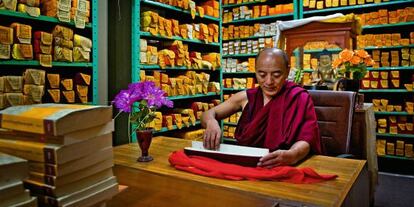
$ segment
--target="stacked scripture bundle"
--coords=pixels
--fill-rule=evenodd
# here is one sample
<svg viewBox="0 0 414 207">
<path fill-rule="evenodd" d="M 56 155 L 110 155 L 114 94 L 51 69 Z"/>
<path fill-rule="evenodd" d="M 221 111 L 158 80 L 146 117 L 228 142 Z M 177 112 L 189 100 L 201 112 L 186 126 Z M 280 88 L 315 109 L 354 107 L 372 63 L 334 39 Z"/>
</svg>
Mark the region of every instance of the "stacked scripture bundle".
<svg viewBox="0 0 414 207">
<path fill-rule="evenodd" d="M 37 103 L 41 103 L 44 94 L 45 74 L 45 70 L 30 69 L 26 69 L 22 76 L 0 76 L 0 109 L 2 109 L 11 106 L 32 104 Z"/>
<path fill-rule="evenodd" d="M 29 193 L 29 191 L 23 188 L 23 180 L 27 178 L 28 174 L 28 165 L 27 161 L 7 154 L 0 153 L 0 206 L 27 207 L 36 206 L 36 198 L 32 198 Z"/>
<path fill-rule="evenodd" d="M 20 60 L 32 60 L 33 58 L 33 47 L 31 43 L 32 35 L 32 27 L 29 25 L 22 24 L 18 23 L 12 23 L 10 27 L 13 28 L 14 34 L 14 42 L 12 51 L 12 55 L 13 59 Z"/>
<path fill-rule="evenodd" d="M 73 46 L 73 39 L 74 33 L 72 29 L 58 25 L 57 25 L 52 32 L 54 40 L 54 61 L 73 62 L 73 50 L 72 52 Z"/>
<path fill-rule="evenodd" d="M 10 59 L 11 50 L 11 46 L 13 43 L 13 28 L 9 27 L 0 26 L 0 59 Z"/>
<path fill-rule="evenodd" d="M 34 48 L 35 56 L 36 60 L 39 60 L 40 64 L 44 67 L 52 67 L 52 48 L 53 36 L 51 33 L 47 33 L 42 31 L 38 31 L 34 32 Z"/>
<path fill-rule="evenodd" d="M 40 11 L 40 7 L 39 9 L 40 4 L 40 0 L 19 0 L 19 5 L 18 3 L 17 9 L 19 12 L 26 13 L 31 16 L 35 17 L 39 17 L 41 12 Z"/>
<path fill-rule="evenodd" d="M 112 149 L 112 135 L 113 127 L 111 107 L 78 105 L 52 104 L 39 104 L 35 105 L 13 107 L 0 111 L 1 116 L 0 125 L 7 130 L 0 131 L 0 151 L 24 158 L 29 160 L 29 177 L 24 183 L 25 187 L 31 190 L 32 195 L 38 196 L 39 205 L 62 206 L 88 206 L 104 202 L 114 196 L 118 191 L 118 185 L 112 171 L 113 162 Z"/>
<path fill-rule="evenodd" d="M 155 83 L 155 85 L 161 88 L 165 91 L 168 96 L 186 95 L 207 94 L 210 92 L 219 93 L 220 91 L 220 84 L 217 82 L 210 82 L 210 74 L 202 72 L 198 73 L 194 71 L 187 71 L 184 75 L 180 75 L 176 77 L 171 77 L 166 73 L 162 73 L 158 71 L 154 71 L 152 76 L 146 75 L 143 72 L 140 77 L 142 81 L 151 81 Z"/>
</svg>

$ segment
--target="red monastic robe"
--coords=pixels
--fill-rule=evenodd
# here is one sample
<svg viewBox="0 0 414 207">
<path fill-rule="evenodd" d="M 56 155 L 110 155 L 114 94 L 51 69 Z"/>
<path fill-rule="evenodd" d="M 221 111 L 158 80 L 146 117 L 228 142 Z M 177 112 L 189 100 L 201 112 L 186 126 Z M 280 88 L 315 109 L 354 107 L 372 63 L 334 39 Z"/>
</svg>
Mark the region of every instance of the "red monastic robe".
<svg viewBox="0 0 414 207">
<path fill-rule="evenodd" d="M 309 143 L 311 147 L 311 153 L 317 154 L 321 154 L 321 148 L 319 131 L 313 103 L 310 96 L 306 90 L 295 84 L 287 80 L 279 93 L 264 106 L 263 98 L 263 94 L 260 88 L 251 89 L 247 90 L 248 102 L 243 111 L 236 130 L 235 137 L 240 145 L 268 148 L 272 151 L 279 149 L 288 149 L 296 142 L 301 140 Z"/>
</svg>

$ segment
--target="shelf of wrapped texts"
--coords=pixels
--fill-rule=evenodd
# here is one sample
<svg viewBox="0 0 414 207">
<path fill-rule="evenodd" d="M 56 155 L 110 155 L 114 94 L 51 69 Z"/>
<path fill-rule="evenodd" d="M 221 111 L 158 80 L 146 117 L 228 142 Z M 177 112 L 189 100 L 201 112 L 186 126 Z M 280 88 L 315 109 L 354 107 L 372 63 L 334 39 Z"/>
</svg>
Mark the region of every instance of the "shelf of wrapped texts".
<svg viewBox="0 0 414 207">
<path fill-rule="evenodd" d="M 407 66 L 403 67 L 384 67 L 374 68 L 370 67 L 366 69 L 369 71 L 381 71 L 396 70 L 414 70 L 414 66 Z"/>
<path fill-rule="evenodd" d="M 188 10 L 184 10 L 184 9 L 173 6 L 159 2 L 148 0 L 141 0 L 141 3 L 146 5 L 150 5 L 158 8 L 159 9 L 166 9 L 186 14 L 191 15 L 191 12 Z M 206 15 L 203 15 L 203 17 L 200 16 L 199 12 L 197 12 L 194 14 L 198 17 L 215 21 L 220 22 L 220 18 L 218 18 Z M 140 0 L 136 0 L 134 1 L 138 1 Z"/>
<path fill-rule="evenodd" d="M 167 97 L 171 100 L 175 100 L 188 99 L 198 98 L 207 97 L 217 96 L 221 95 L 214 92 L 210 92 L 206 94 L 202 94 L 188 95 L 172 96 Z"/>
<path fill-rule="evenodd" d="M 292 17 L 293 19 L 294 13 L 287 13 L 285 14 L 281 14 L 269 16 L 264 16 L 256 18 L 245 19 L 235 20 L 228 22 L 222 24 L 224 25 L 230 24 L 245 23 L 251 23 L 266 20 L 280 20 L 280 18 Z"/>
<path fill-rule="evenodd" d="M 160 133 L 166 132 L 178 129 L 179 128 L 175 125 L 173 125 L 171 129 L 166 128 L 168 127 L 164 127 L 160 130 L 156 131 L 154 131 L 155 134 Z M 197 122 L 193 125 L 189 125 L 191 126 L 187 127 L 184 125 L 183 125 L 182 129 L 186 129 L 194 126 L 200 126 L 201 122 L 199 121 L 195 121 Z"/>
<path fill-rule="evenodd" d="M 169 14 L 173 14 L 173 17 L 181 23 L 200 23 L 221 25 L 220 19 L 212 16 L 200 14 L 197 9 L 194 20 L 191 20 L 191 14 L 190 10 L 186 10 L 181 8 L 169 5 L 160 1 L 144 0 L 132 0 L 132 30 L 131 34 L 132 50 L 132 68 L 131 72 L 132 76 L 132 82 L 136 82 L 140 81 L 140 72 L 143 70 L 153 72 L 150 70 L 159 70 L 174 74 L 179 73 L 182 71 L 198 71 L 208 73 L 214 78 L 209 80 L 212 81 L 221 83 L 221 68 L 218 67 L 213 69 L 205 68 L 200 69 L 191 67 L 169 66 L 162 68 L 158 64 L 150 65 L 140 63 L 140 39 L 159 40 L 162 49 L 162 43 L 166 40 L 178 40 L 190 46 L 194 52 L 206 52 L 221 53 L 221 35 L 219 34 L 218 42 L 209 42 L 207 43 L 202 40 L 196 39 L 188 39 L 177 36 L 168 37 L 159 35 L 160 34 L 154 35 L 149 32 L 145 32 L 141 31 L 141 14 L 145 11 L 152 11 L 162 15 L 165 14 L 164 18 L 168 18 Z M 169 96 L 169 99 L 173 101 L 175 106 L 180 104 L 192 102 L 204 98 L 209 100 L 220 99 L 221 93 L 219 92 L 209 92 L 206 94 L 184 95 L 174 96 Z M 176 125 L 170 130 L 165 127 L 153 133 L 164 133 L 169 131 L 178 129 Z M 193 1 L 198 4 L 196 5 L 201 7 L 201 2 L 197 1 Z M 200 127 L 200 122 L 195 123 L 195 127 Z M 133 136 L 132 140 L 136 142 L 136 136 Z M 220 25 L 219 27 L 219 32 L 221 30 Z M 159 46 L 157 50 L 161 50 Z M 208 48 L 205 51 L 204 48 Z M 201 49 L 193 49 L 197 48 Z"/>
<path fill-rule="evenodd" d="M 372 29 L 384 28 L 391 27 L 409 26 L 414 26 L 414 21 L 410 21 L 412 22 L 403 22 L 391 24 L 385 24 L 371 25 L 367 25 L 362 27 L 363 30 Z"/>
<path fill-rule="evenodd" d="M 319 9 L 304 11 L 303 13 L 304 15 L 317 14 L 327 13 L 334 12 L 339 12 L 344 13 L 344 11 L 354 12 L 354 10 L 365 9 L 377 7 L 383 7 L 401 4 L 405 4 L 414 2 L 414 0 L 395 0 L 393 1 L 377 3 L 373 3 L 375 2 L 373 0 L 372 3 L 368 3 L 348 6 L 342 6 L 327 8 L 323 9 Z M 305 3 L 306 0 L 304 0 Z M 309 0 L 308 0 L 308 4 L 309 2 Z"/>
<path fill-rule="evenodd" d="M 179 40 L 185 42 L 201 44 L 206 45 L 210 45 L 219 47 L 220 45 L 219 43 L 215 42 L 206 43 L 200 40 L 196 39 L 185 39 L 181 37 L 175 36 L 170 37 L 158 35 L 152 35 L 151 33 L 147 32 L 145 32 L 141 31 L 140 33 L 141 37 L 152 38 L 162 39 L 167 40 Z"/>
<path fill-rule="evenodd" d="M 396 93 L 413 93 L 414 91 L 410 91 L 406 89 L 360 89 L 359 92 L 364 93 L 387 93 L 391 92 Z"/>
<path fill-rule="evenodd" d="M 40 66 L 40 65 L 39 61 L 35 60 L 0 60 L 0 65 L 11 65 L 30 66 Z M 92 67 L 93 65 L 93 63 L 78 62 L 59 62 L 53 61 L 52 64 L 52 68 L 53 66 L 60 67 Z"/>
<path fill-rule="evenodd" d="M 69 22 L 63 22 L 56 18 L 57 17 L 52 17 L 41 15 L 37 17 L 33 17 L 25 13 L 14 11 L 12 11 L 4 9 L 0 9 L 0 16 L 6 16 L 11 17 L 24 19 L 28 19 L 32 20 L 45 22 L 54 23 L 62 25 L 67 25 L 75 27 L 75 25 L 73 21 Z M 87 28 L 92 28 L 92 24 L 90 23 L 86 23 L 85 26 Z"/>
<path fill-rule="evenodd" d="M 253 57 L 257 56 L 257 53 L 252 53 L 250 54 L 231 54 L 223 55 L 223 58 L 230 58 L 232 57 L 234 58 L 241 57 L 239 58 L 244 57 Z"/>
<path fill-rule="evenodd" d="M 225 4 L 221 6 L 223 7 L 221 8 L 225 9 L 234 7 L 245 6 L 257 4 L 262 3 L 266 3 L 266 1 L 256 0 L 254 0 L 252 1 L 240 3 Z"/>
<path fill-rule="evenodd" d="M 276 36 L 274 35 L 261 35 L 259 36 L 253 36 L 247 37 L 235 38 L 223 40 L 223 42 L 233 41 L 240 40 L 248 40 L 253 39 L 266 38 Z"/>
<path fill-rule="evenodd" d="M 389 155 L 378 155 L 378 157 L 391 159 L 395 159 L 408 160 L 414 161 L 414 158 L 405 157 L 401 156 Z"/>
<path fill-rule="evenodd" d="M 374 46 L 370 46 L 363 48 L 366 50 L 370 50 L 385 49 L 394 49 L 409 48 L 414 48 L 414 44 L 409 44 L 411 45 L 399 46 L 382 46 L 378 47 Z"/>
<path fill-rule="evenodd" d="M 85 28 L 76 28 L 76 27 L 73 21 L 69 22 L 63 22 L 58 19 L 59 18 L 42 15 L 37 16 L 39 17 L 33 17 L 25 13 L 4 9 L 0 9 L 0 18 L 7 18 L 10 20 L 16 20 L 16 22 L 24 22 L 25 24 L 32 25 L 31 23 L 26 23 L 27 20 L 33 23 L 43 22 L 47 23 L 51 23 L 54 25 L 62 25 L 77 30 L 86 30 L 91 31 L 92 35 L 86 37 L 91 39 L 92 43 L 92 47 L 91 56 L 92 62 L 62 62 L 52 61 L 52 67 L 79 68 L 86 67 L 92 69 L 91 74 L 92 96 L 91 94 L 92 99 L 85 104 L 98 104 L 99 98 L 98 84 L 99 74 L 98 69 L 99 67 L 98 62 L 99 64 L 98 33 L 98 0 L 91 0 L 91 12 L 90 23 L 85 23 Z M 18 67 L 23 66 L 30 66 L 41 67 L 39 61 L 35 60 L 0 60 L 0 65 L 16 66 Z M 43 70 L 52 71 L 42 67 Z M 37 27 L 36 30 L 40 30 Z"/>
<path fill-rule="evenodd" d="M 404 138 L 414 138 L 414 134 L 397 134 L 381 133 L 376 133 L 377 136 L 386 137 Z"/>
<path fill-rule="evenodd" d="M 390 116 L 395 115 L 414 115 L 414 113 L 409 113 L 404 111 L 396 112 L 398 111 L 393 112 L 379 111 L 378 112 L 374 112 L 375 115 L 392 115 Z"/>
</svg>

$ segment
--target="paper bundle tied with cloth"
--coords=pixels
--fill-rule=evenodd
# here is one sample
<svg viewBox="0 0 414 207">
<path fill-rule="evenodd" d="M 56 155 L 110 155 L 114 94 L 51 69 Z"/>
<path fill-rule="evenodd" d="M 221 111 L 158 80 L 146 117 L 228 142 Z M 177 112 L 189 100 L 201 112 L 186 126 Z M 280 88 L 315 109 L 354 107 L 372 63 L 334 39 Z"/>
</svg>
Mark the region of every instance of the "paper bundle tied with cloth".
<svg viewBox="0 0 414 207">
<path fill-rule="evenodd" d="M 8 27 L 0 26 L 0 59 L 10 59 L 11 50 L 11 46 L 13 43 L 13 29 L 12 27 Z"/>
<path fill-rule="evenodd" d="M 41 13 L 40 11 L 39 4 L 39 0 L 35 1 L 19 1 L 22 2 L 27 2 L 25 3 L 19 3 L 17 8 L 18 12 L 26 13 L 30 16 L 35 17 L 39 17 Z M 27 3 L 31 3 L 29 2 L 34 3 L 32 4 L 37 6 L 27 5 Z"/>
<path fill-rule="evenodd" d="M 80 35 L 75 34 L 74 37 L 74 41 L 73 56 L 74 62 L 90 62 L 90 54 L 92 47 L 92 43 L 91 39 L 88 38 Z"/>
</svg>

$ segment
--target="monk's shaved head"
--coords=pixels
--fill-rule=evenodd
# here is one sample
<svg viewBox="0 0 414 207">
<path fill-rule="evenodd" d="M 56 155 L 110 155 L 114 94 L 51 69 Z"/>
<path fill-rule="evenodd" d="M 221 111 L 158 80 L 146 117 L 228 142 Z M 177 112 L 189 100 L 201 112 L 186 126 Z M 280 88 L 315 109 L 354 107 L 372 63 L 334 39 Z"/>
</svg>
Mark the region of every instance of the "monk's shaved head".
<svg viewBox="0 0 414 207">
<path fill-rule="evenodd" d="M 265 48 L 259 52 L 256 58 L 256 65 L 260 59 L 260 61 L 263 61 L 267 62 L 269 61 L 273 61 L 282 60 L 285 67 L 286 68 L 282 68 L 286 71 L 288 68 L 288 57 L 286 53 L 282 50 L 277 48 Z"/>
</svg>

